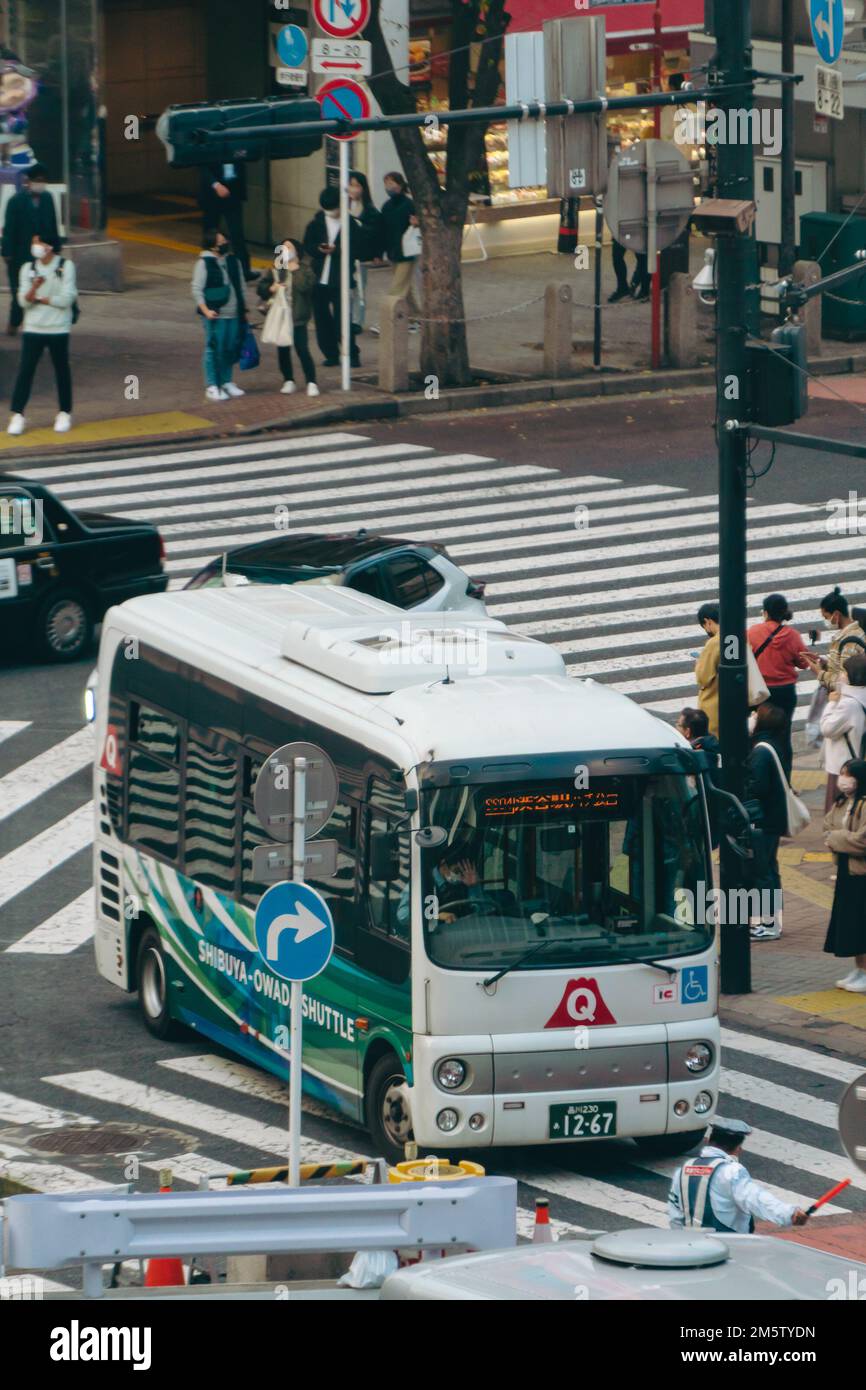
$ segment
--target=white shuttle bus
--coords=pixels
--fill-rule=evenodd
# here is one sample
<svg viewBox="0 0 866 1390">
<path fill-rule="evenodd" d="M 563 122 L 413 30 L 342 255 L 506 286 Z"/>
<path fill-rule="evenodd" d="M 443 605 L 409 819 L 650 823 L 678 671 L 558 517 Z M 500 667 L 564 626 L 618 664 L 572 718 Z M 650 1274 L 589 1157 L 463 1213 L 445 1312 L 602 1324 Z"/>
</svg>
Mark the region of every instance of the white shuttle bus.
<svg viewBox="0 0 866 1390">
<path fill-rule="evenodd" d="M 101 975 L 126 991 L 137 991 L 145 1024 L 160 1038 L 181 1024 L 286 1079 L 289 987 L 270 972 L 256 948 L 252 914 L 264 886 L 252 878 L 253 850 L 265 840 L 251 797 L 258 767 L 281 744 L 301 739 L 324 747 L 339 771 L 338 803 L 324 834 L 339 841 L 337 876 L 314 884 L 330 904 L 337 945 L 328 968 L 305 988 L 303 1082 L 306 1093 L 370 1129 L 377 1151 L 394 1159 L 413 1136 L 423 1151 L 569 1143 L 630 1136 L 671 1153 L 690 1148 L 715 1108 L 719 1081 L 716 940 L 698 905 L 712 875 L 702 760 L 672 728 L 605 686 L 568 677 L 559 653 L 490 619 L 453 614 L 414 616 L 351 590 L 318 585 L 244 586 L 176 592 L 132 600 L 106 614 L 99 655 L 95 797 L 96 958 Z"/>
</svg>

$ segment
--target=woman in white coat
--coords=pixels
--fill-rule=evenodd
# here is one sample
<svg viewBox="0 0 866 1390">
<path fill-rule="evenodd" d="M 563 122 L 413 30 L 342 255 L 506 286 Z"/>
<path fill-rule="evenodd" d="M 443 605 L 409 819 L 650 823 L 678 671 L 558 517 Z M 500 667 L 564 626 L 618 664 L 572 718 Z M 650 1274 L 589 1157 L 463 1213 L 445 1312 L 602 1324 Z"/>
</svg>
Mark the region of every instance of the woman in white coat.
<svg viewBox="0 0 866 1390">
<path fill-rule="evenodd" d="M 830 695 L 820 723 L 820 731 L 824 738 L 824 764 L 828 777 L 828 786 L 832 788 L 834 801 L 836 780 L 844 764 L 853 758 L 859 759 L 866 722 L 866 655 L 858 653 L 850 658 L 845 669 L 845 678 Z"/>
</svg>

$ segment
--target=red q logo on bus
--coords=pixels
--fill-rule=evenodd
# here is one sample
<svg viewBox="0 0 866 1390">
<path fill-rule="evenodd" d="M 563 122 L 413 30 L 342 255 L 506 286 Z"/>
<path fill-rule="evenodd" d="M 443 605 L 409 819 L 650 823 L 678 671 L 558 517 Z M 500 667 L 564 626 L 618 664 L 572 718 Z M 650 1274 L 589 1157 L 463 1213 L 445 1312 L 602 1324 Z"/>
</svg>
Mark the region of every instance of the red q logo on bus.
<svg viewBox="0 0 866 1390">
<path fill-rule="evenodd" d="M 119 749 L 117 725 L 109 724 L 106 733 L 100 767 L 113 775 L 118 776 L 122 775 L 122 768 Z"/>
<path fill-rule="evenodd" d="M 572 1028 L 578 1025 L 588 1026 L 614 1024 L 616 1020 L 603 1000 L 600 989 L 595 979 L 580 977 L 568 982 L 561 1000 L 556 1009 L 545 1025 L 545 1029 Z"/>
</svg>

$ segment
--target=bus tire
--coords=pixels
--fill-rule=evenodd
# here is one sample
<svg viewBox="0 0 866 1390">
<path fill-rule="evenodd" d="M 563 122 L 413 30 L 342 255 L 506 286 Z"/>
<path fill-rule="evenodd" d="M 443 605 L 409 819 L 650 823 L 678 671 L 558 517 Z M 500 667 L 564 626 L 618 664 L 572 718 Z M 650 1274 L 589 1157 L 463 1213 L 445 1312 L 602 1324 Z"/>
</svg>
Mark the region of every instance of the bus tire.
<svg viewBox="0 0 866 1390">
<path fill-rule="evenodd" d="M 699 1145 L 703 1141 L 706 1131 L 706 1126 L 696 1130 L 662 1135 L 641 1137 L 637 1141 L 641 1149 L 650 1156 L 666 1156 L 673 1157 L 683 1155 Z"/>
<path fill-rule="evenodd" d="M 88 600 L 84 593 L 76 588 L 57 588 L 48 594 L 38 610 L 34 631 L 34 639 L 37 652 L 41 659 L 57 663 L 74 661 L 84 653 L 90 645 L 93 633 L 93 618 Z"/>
<path fill-rule="evenodd" d="M 408 1102 L 406 1076 L 394 1052 L 389 1051 L 381 1056 L 374 1064 L 367 1078 L 365 1089 L 365 1110 L 368 1130 L 373 1141 L 375 1155 L 385 1158 L 388 1163 L 395 1164 L 405 1158 L 405 1143 L 413 1139 L 413 1134 Z"/>
<path fill-rule="evenodd" d="M 165 958 L 158 933 L 154 928 L 148 927 L 143 934 L 139 946 L 137 964 L 138 998 L 139 1008 L 148 1031 L 158 1039 L 165 1040 L 177 1035 L 178 1029 L 169 1012 L 167 974 Z"/>
</svg>

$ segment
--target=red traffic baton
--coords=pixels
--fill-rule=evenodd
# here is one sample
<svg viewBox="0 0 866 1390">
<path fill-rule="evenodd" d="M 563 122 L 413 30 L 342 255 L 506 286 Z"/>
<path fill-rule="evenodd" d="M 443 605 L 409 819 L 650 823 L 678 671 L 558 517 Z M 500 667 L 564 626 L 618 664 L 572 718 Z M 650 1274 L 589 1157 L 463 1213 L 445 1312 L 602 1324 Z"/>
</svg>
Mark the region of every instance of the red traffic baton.
<svg viewBox="0 0 866 1390">
<path fill-rule="evenodd" d="M 851 1182 L 852 1178 L 846 1178 L 823 1195 L 807 1209 L 806 1215 L 811 1217 L 818 1209 L 831 1200 L 847 1187 Z"/>
</svg>

